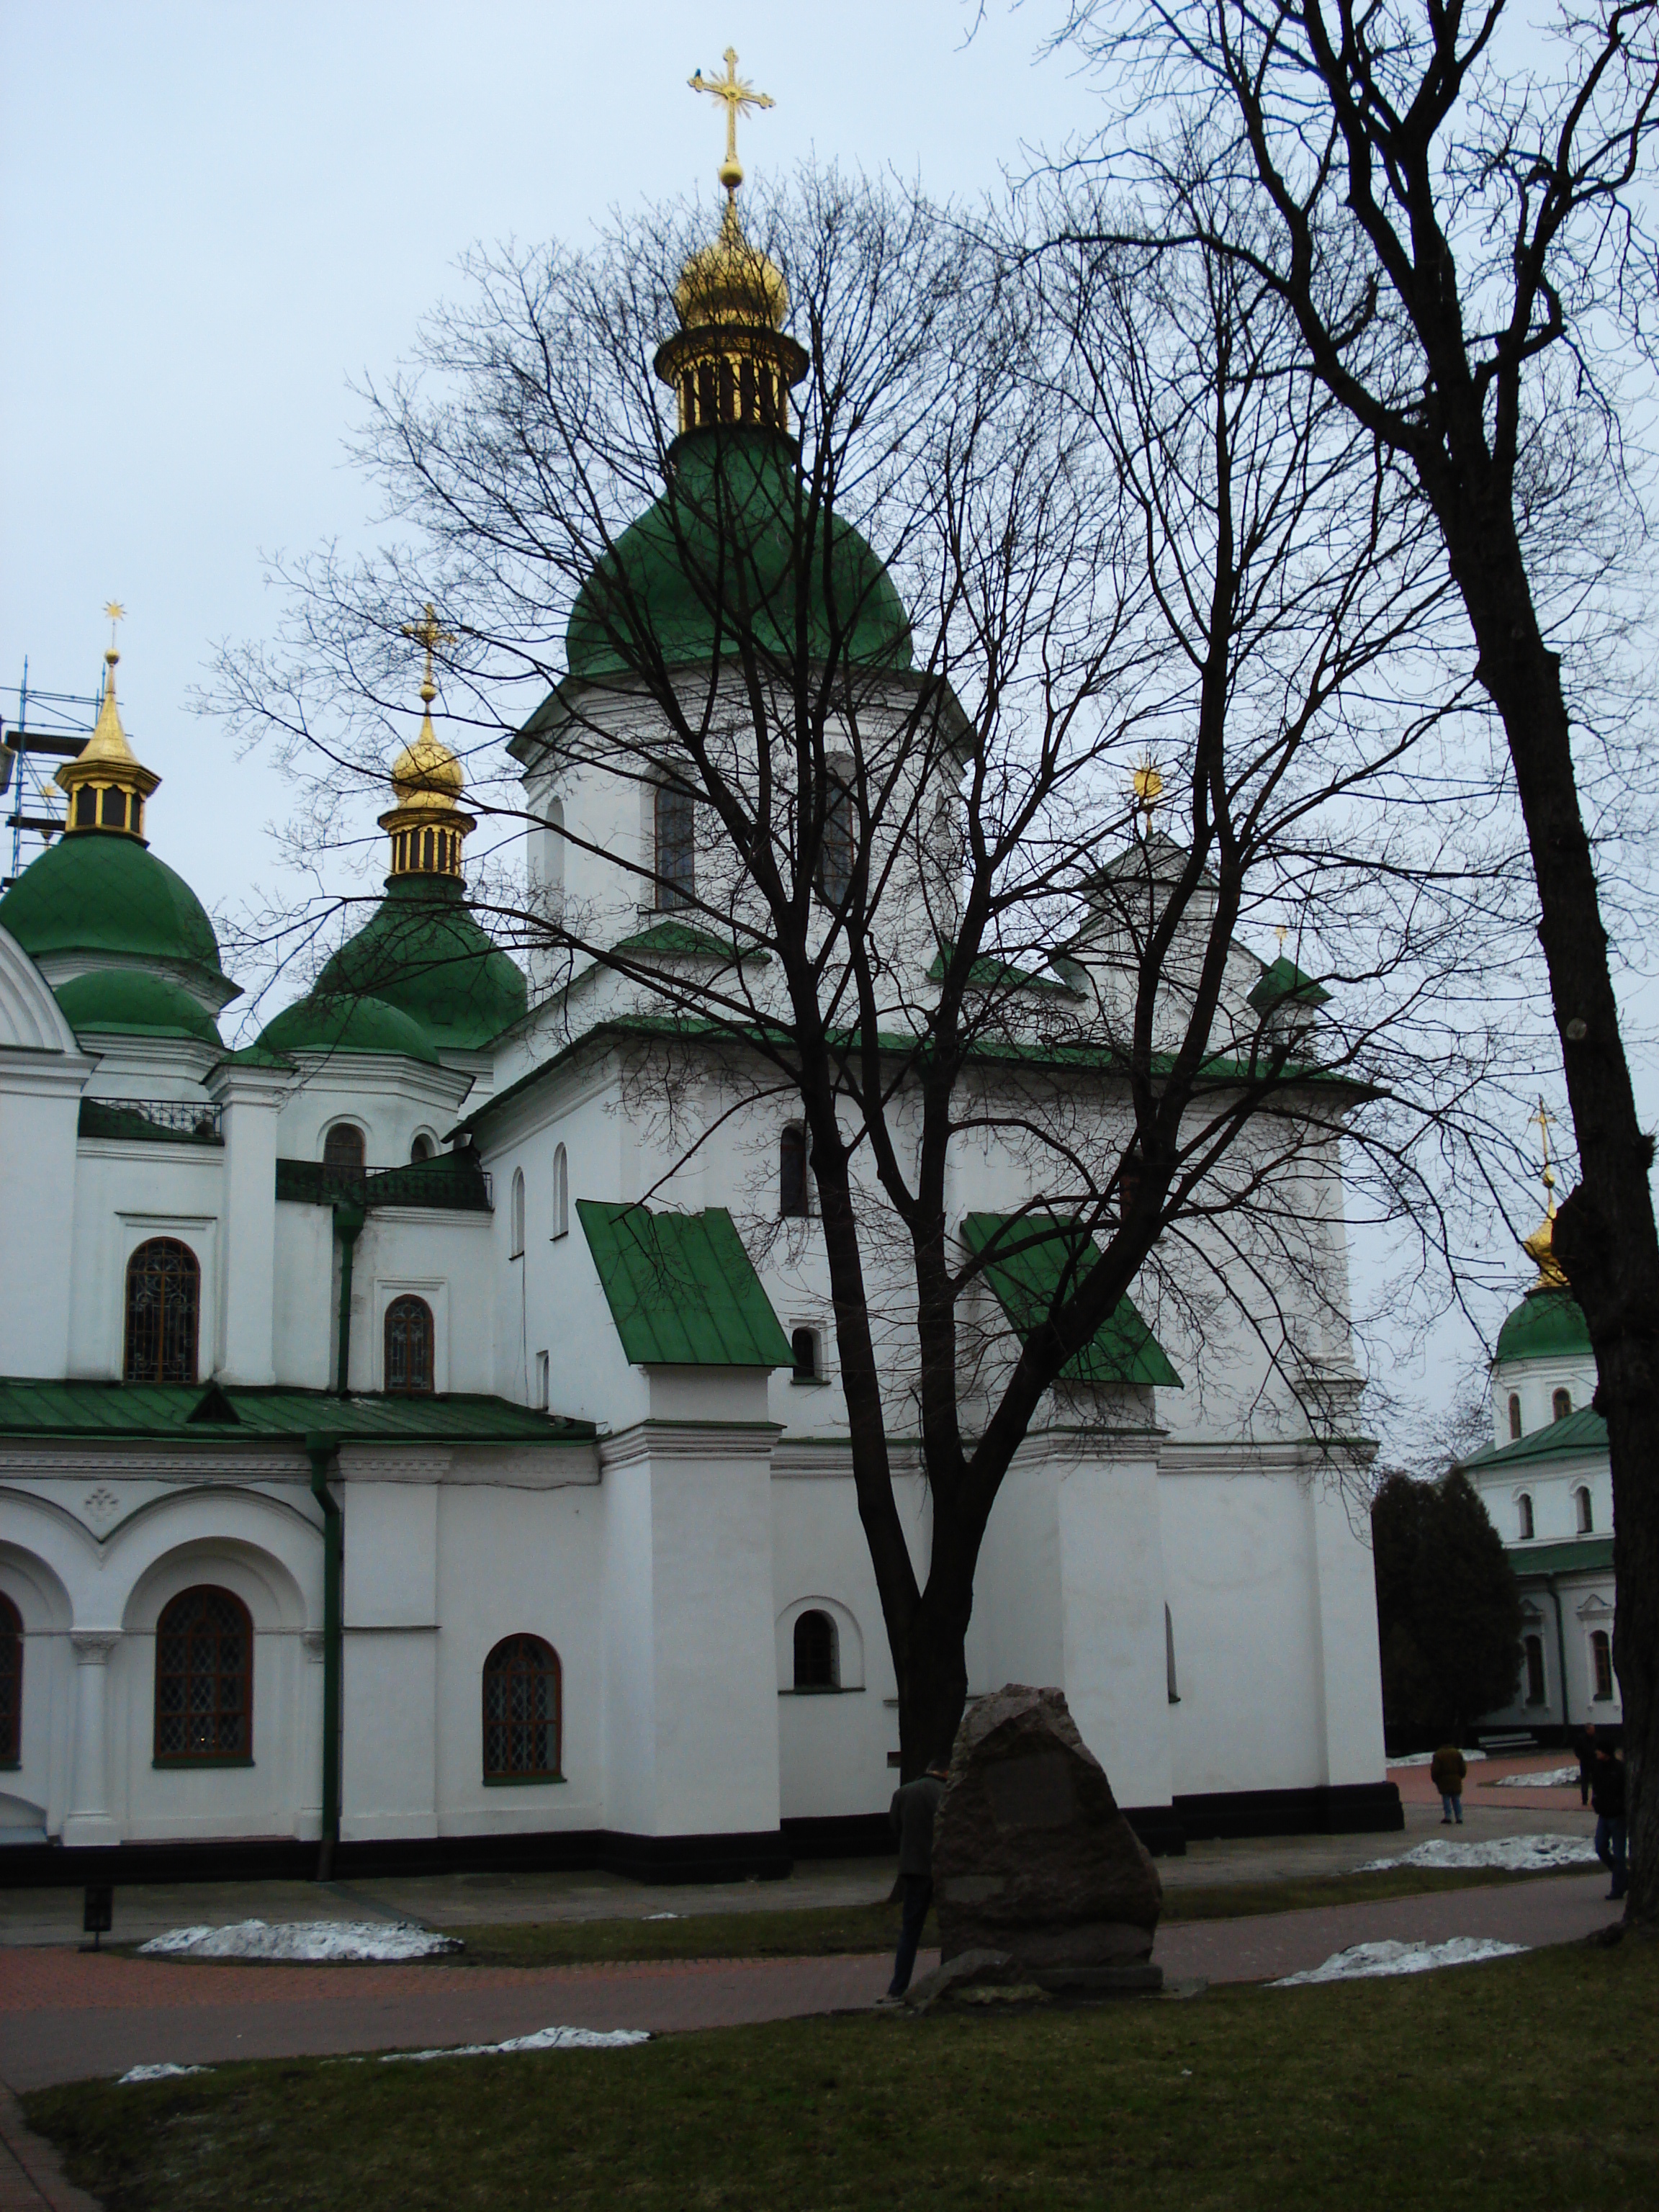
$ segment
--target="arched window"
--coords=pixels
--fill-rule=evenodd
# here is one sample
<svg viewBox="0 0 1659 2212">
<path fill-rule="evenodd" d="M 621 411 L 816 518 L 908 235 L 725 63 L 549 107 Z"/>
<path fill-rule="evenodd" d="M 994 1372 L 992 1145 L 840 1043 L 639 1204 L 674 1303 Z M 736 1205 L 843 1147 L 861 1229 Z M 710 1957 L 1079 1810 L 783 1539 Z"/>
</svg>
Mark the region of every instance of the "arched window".
<svg viewBox="0 0 1659 2212">
<path fill-rule="evenodd" d="M 854 820 L 852 796 L 845 784 L 833 778 L 827 787 L 823 832 L 818 866 L 818 889 L 825 902 L 838 908 L 845 899 L 852 880 L 854 854 Z"/>
<path fill-rule="evenodd" d="M 1508 1413 L 1509 1432 L 1511 1441 L 1519 1440 L 1522 1434 L 1522 1408 L 1518 1394 L 1510 1393 L 1508 1399 Z"/>
<path fill-rule="evenodd" d="M 1526 1685 L 1526 1702 L 1528 1706 L 1542 1705 L 1547 1701 L 1542 1640 L 1537 1635 L 1529 1635 L 1523 1639 Z"/>
<path fill-rule="evenodd" d="M 431 1160 L 434 1156 L 434 1146 L 430 1137 L 424 1133 L 418 1133 L 412 1140 L 410 1157 L 411 1164 L 420 1164 Z"/>
<path fill-rule="evenodd" d="M 410 1294 L 394 1298 L 386 1310 L 385 1322 L 385 1389 L 391 1393 L 411 1394 L 434 1391 L 434 1330 L 432 1313 L 425 1301 Z"/>
<path fill-rule="evenodd" d="M 124 1380 L 141 1383 L 192 1383 L 197 1381 L 201 1269 L 194 1253 L 179 1239 L 162 1237 L 149 1240 L 137 1247 L 129 1261 L 126 1278 Z"/>
<path fill-rule="evenodd" d="M 830 1613 L 816 1608 L 805 1611 L 797 1617 L 793 1628 L 793 1686 L 797 1691 L 823 1691 L 839 1688 L 839 1655 L 836 1626 Z"/>
<path fill-rule="evenodd" d="M 553 1158 L 552 1178 L 551 1237 L 556 1240 L 567 1236 L 568 1224 L 568 1188 L 567 1147 L 562 1143 L 556 1146 Z"/>
<path fill-rule="evenodd" d="M 1588 1486 L 1581 1486 L 1575 1492 L 1577 1534 L 1583 1534 L 1593 1533 L 1593 1510 L 1590 1492 Z"/>
<path fill-rule="evenodd" d="M 1595 1700 L 1601 1702 L 1611 1701 L 1614 1694 L 1613 1674 L 1610 1638 L 1606 1631 L 1598 1630 L 1592 1632 L 1590 1638 Z"/>
<path fill-rule="evenodd" d="M 522 1257 L 525 1247 L 526 1205 L 524 1176 L 521 1169 L 515 1169 L 512 1180 L 510 1202 L 510 1258 Z"/>
<path fill-rule="evenodd" d="M 818 1379 L 818 1350 L 817 1332 L 810 1328 L 801 1327 L 792 1330 L 791 1342 L 793 1357 L 793 1381 L 812 1382 Z"/>
<path fill-rule="evenodd" d="M 560 1778 L 562 1678 L 559 1659 L 550 1646 L 536 1636 L 520 1633 L 499 1643 L 486 1659 L 483 1675 L 483 1773 L 486 1781 L 556 1780 Z"/>
<path fill-rule="evenodd" d="M 15 1767 L 20 1763 L 23 1654 L 23 1632 L 21 1615 L 12 1601 L 0 1594 L 0 1768 Z"/>
<path fill-rule="evenodd" d="M 83 784 L 76 791 L 75 799 L 75 822 L 77 829 L 96 827 L 97 792 L 91 785 Z"/>
<path fill-rule="evenodd" d="M 252 1761 L 252 1629 L 246 1607 L 229 1591 L 212 1586 L 198 1586 L 173 1599 L 163 1610 L 156 1629 L 154 1745 L 157 1762 Z"/>
<path fill-rule="evenodd" d="M 1534 1534 L 1533 1502 L 1529 1495 L 1523 1492 L 1517 1498 L 1516 1503 L 1521 1540 L 1531 1540 Z"/>
<path fill-rule="evenodd" d="M 786 1125 L 780 1139 L 780 1215 L 784 1218 L 805 1218 L 808 1214 L 808 1144 L 806 1129 L 799 1122 Z"/>
<path fill-rule="evenodd" d="M 364 1169 L 366 1156 L 364 1134 L 360 1127 L 350 1122 L 337 1122 L 329 1128 L 325 1138 L 323 1159 L 325 1168 L 340 1170 L 361 1172 Z"/>
<path fill-rule="evenodd" d="M 1573 1412 L 1571 1393 L 1566 1389 L 1558 1389 L 1553 1392 L 1552 1402 L 1553 1420 L 1559 1421 L 1568 1417 Z"/>
<path fill-rule="evenodd" d="M 658 786 L 655 795 L 655 845 L 656 905 L 659 911 L 672 911 L 691 904 L 695 895 L 695 803 L 691 793 L 679 786 L 665 783 Z"/>
</svg>

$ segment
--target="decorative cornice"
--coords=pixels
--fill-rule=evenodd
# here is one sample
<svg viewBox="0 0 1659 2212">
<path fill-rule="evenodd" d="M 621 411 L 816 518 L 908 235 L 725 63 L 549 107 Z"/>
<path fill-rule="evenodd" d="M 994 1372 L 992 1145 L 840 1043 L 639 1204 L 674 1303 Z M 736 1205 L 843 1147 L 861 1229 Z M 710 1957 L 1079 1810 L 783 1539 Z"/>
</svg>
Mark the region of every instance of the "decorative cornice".
<svg viewBox="0 0 1659 2212">
<path fill-rule="evenodd" d="M 770 1462 L 781 1429 L 777 1424 L 647 1420 L 613 1436 L 599 1440 L 599 1463 L 602 1470 L 629 1466 L 643 1461 L 750 1460 Z"/>
</svg>

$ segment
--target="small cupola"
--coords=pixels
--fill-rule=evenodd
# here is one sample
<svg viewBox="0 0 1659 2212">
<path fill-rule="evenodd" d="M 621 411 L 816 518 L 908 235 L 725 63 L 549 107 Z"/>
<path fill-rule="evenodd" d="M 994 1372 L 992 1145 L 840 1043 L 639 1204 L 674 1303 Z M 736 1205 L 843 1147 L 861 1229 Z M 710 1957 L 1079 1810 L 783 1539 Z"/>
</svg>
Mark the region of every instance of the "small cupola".
<svg viewBox="0 0 1659 2212">
<path fill-rule="evenodd" d="M 465 783 L 459 759 L 435 734 L 429 709 L 436 694 L 433 672 L 434 647 L 455 641 L 439 627 L 433 605 L 428 603 L 421 623 L 405 626 L 404 632 L 425 647 L 425 666 L 420 693 L 424 709 L 421 726 L 413 743 L 403 749 L 393 763 L 390 777 L 397 805 L 379 821 L 390 837 L 390 872 L 392 878 L 423 876 L 459 879 L 463 842 L 477 823 L 459 805 Z"/>
<path fill-rule="evenodd" d="M 104 610 L 112 624 L 112 642 L 105 655 L 106 671 L 101 702 L 93 734 L 79 756 L 57 770 L 55 781 L 69 797 L 65 833 L 103 831 L 143 839 L 144 805 L 162 779 L 139 763 L 125 736 L 117 703 L 115 669 L 120 657 L 115 645 L 115 627 L 125 611 L 113 601 Z"/>
<path fill-rule="evenodd" d="M 726 76 L 705 79 L 700 70 L 689 81 L 693 89 L 710 94 L 726 106 L 726 153 L 717 173 L 727 196 L 717 240 L 686 261 L 673 295 L 681 331 L 665 343 L 654 357 L 655 374 L 677 392 L 680 434 L 720 427 L 744 426 L 787 433 L 790 428 L 788 392 L 806 374 L 810 356 L 781 330 L 789 307 L 787 282 L 775 264 L 747 241 L 737 211 L 736 194 L 744 175 L 735 152 L 738 116 L 775 103 L 738 78 L 736 51 L 727 48 Z"/>
</svg>

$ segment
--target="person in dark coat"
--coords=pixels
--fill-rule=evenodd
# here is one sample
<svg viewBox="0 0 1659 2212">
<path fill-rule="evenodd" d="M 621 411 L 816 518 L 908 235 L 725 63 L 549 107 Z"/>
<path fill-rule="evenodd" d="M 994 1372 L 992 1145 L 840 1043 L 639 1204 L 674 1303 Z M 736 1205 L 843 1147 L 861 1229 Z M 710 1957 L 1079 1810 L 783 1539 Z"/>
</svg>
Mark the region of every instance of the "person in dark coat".
<svg viewBox="0 0 1659 2212">
<path fill-rule="evenodd" d="M 949 1774 L 948 1761 L 936 1761 L 921 1777 L 896 1790 L 890 1808 L 890 1822 L 899 1840 L 899 1871 L 903 1896 L 903 1914 L 892 1980 L 882 2004 L 898 2004 L 909 1984 L 921 1936 L 933 1894 L 932 1863 L 934 1819 Z"/>
<path fill-rule="evenodd" d="M 1591 1802 L 1598 1818 L 1594 1844 L 1597 1857 L 1610 1871 L 1612 1884 L 1607 1901 L 1617 1901 L 1625 1896 L 1627 1887 L 1626 1846 L 1626 1772 L 1623 1762 L 1610 1747 L 1601 1747 L 1597 1753 L 1592 1784 Z"/>
<path fill-rule="evenodd" d="M 1588 1806 L 1593 1783 L 1597 1751 L 1595 1722 L 1586 1722 L 1581 1735 L 1578 1751 L 1578 1785 L 1581 1790 L 1581 1806 Z"/>
<path fill-rule="evenodd" d="M 1462 1753 L 1455 1743 L 1447 1743 L 1436 1751 L 1431 1766 L 1431 1776 L 1434 1787 L 1441 1795 L 1443 1805 L 1442 1824 L 1462 1824 L 1462 1793 L 1468 1768 Z"/>
</svg>

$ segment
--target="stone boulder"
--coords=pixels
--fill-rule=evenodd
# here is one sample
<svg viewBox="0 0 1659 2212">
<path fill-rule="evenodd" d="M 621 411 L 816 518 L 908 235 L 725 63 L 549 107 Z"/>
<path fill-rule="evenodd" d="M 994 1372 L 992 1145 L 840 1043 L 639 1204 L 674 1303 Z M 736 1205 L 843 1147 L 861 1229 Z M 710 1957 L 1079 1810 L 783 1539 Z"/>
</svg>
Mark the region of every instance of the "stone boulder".
<svg viewBox="0 0 1659 2212">
<path fill-rule="evenodd" d="M 1119 1810 L 1101 1764 L 1083 1743 L 1060 1691 L 1012 1685 L 970 1706 L 957 1735 L 947 1785 L 936 1814 L 933 1866 L 943 1965 L 969 1951 L 1005 1953 L 1004 1978 L 1075 1990 L 1155 1988 L 1162 1978 L 1147 1964 L 1162 1904 L 1162 1885 L 1153 1862 Z"/>
</svg>

